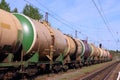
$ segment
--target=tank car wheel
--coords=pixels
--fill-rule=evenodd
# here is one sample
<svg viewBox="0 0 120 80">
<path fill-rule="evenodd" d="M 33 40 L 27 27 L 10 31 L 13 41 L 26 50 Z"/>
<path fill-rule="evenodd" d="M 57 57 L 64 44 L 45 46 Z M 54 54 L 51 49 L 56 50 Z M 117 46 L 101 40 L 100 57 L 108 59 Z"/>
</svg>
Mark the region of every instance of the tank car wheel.
<svg viewBox="0 0 120 80">
<path fill-rule="evenodd" d="M 79 68 L 79 64 L 77 63 L 75 63 L 75 69 Z"/>
<path fill-rule="evenodd" d="M 68 68 L 68 66 L 67 65 L 63 65 L 62 70 L 63 72 L 67 72 Z"/>
<path fill-rule="evenodd" d="M 4 74 L 2 74 L 4 73 L 0 74 L 0 80 L 3 78 Z"/>
<path fill-rule="evenodd" d="M 84 67 L 83 66 L 82 62 L 80 62 L 79 65 L 80 68 Z"/>
<path fill-rule="evenodd" d="M 29 76 L 32 76 L 36 74 L 37 73 L 37 69 L 28 69 L 27 71 L 29 72 L 27 72 Z"/>
<path fill-rule="evenodd" d="M 59 73 L 57 72 L 61 71 L 62 68 L 61 65 L 54 65 L 52 69 L 54 73 Z"/>
<path fill-rule="evenodd" d="M 10 72 L 6 72 L 3 77 L 4 80 L 8 80 L 12 79 L 15 75 L 13 72 L 9 71 Z"/>
</svg>

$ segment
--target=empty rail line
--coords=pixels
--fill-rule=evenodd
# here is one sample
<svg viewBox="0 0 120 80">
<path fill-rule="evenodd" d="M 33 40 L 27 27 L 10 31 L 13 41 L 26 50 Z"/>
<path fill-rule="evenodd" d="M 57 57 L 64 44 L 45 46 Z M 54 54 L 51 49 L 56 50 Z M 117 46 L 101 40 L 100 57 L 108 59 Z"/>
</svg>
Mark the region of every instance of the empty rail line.
<svg viewBox="0 0 120 80">
<path fill-rule="evenodd" d="M 120 61 L 118 61 L 110 65 L 108 65 L 108 66 L 103 68 L 103 69 L 97 71 L 84 77 L 81 79 L 79 80 L 116 80 L 117 78 L 117 71 L 119 71 L 120 70 L 119 65 L 120 67 Z"/>
</svg>

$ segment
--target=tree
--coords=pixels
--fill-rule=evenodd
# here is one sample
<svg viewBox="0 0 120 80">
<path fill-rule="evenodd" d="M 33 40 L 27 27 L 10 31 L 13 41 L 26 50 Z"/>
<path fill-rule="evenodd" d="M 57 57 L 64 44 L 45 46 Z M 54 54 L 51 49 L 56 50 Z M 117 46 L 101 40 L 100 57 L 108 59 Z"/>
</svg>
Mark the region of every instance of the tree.
<svg viewBox="0 0 120 80">
<path fill-rule="evenodd" d="M 0 5 L 0 9 L 6 10 L 6 11 L 10 12 L 10 8 L 8 3 L 6 2 L 4 1 L 6 0 L 1 0 Z"/>
<path fill-rule="evenodd" d="M 38 20 L 42 19 L 43 15 L 40 14 L 38 10 L 38 8 L 34 8 L 33 6 L 29 5 L 26 4 L 26 5 L 23 10 L 23 14 L 24 14 L 34 19 Z"/>
<path fill-rule="evenodd" d="M 15 9 L 11 12 L 19 13 L 18 12 L 17 8 L 14 8 Z"/>
</svg>

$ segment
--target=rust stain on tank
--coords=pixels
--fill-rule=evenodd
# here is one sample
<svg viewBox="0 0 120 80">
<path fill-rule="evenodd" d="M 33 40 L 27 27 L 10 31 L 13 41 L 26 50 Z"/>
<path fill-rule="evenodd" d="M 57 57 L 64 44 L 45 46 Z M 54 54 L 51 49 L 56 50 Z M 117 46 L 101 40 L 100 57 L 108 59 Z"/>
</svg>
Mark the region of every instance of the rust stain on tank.
<svg viewBox="0 0 120 80">
<path fill-rule="evenodd" d="M 0 25 L 0 27 L 7 29 L 10 29 L 11 28 L 9 24 L 8 24 L 1 22 Z"/>
</svg>

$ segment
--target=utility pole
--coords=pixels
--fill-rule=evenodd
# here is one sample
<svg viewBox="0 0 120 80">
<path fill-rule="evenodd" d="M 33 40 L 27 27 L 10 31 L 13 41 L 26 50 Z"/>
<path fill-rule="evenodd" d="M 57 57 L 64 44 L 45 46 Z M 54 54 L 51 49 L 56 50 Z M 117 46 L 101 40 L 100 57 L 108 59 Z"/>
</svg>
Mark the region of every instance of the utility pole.
<svg viewBox="0 0 120 80">
<path fill-rule="evenodd" d="M 116 52 L 118 53 L 119 49 L 118 45 L 119 47 L 119 37 L 116 42 L 117 48 Z M 117 34 L 118 37 L 118 32 L 116 32 Z"/>
<path fill-rule="evenodd" d="M 48 24 L 48 12 L 46 12 L 45 15 L 45 20 Z"/>
<path fill-rule="evenodd" d="M 77 30 L 75 30 L 75 38 L 77 38 Z"/>
<path fill-rule="evenodd" d="M 88 41 L 88 36 L 86 36 L 86 41 Z"/>
</svg>

